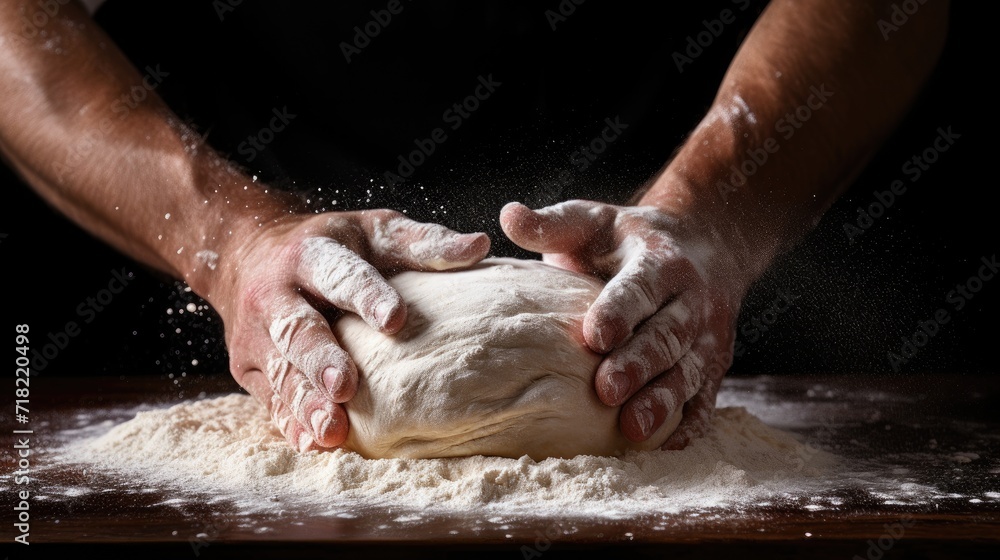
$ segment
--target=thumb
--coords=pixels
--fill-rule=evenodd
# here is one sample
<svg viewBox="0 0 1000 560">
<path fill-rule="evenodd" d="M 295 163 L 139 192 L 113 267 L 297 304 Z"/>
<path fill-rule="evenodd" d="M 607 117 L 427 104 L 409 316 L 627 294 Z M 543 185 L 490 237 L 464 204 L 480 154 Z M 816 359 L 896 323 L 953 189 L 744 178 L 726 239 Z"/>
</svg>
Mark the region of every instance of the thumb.
<svg viewBox="0 0 1000 560">
<path fill-rule="evenodd" d="M 445 270 L 468 267 L 485 258 L 490 248 L 490 238 L 484 233 L 461 234 L 439 224 L 418 222 L 404 217 L 394 217 L 385 222 L 377 222 L 373 227 L 372 246 L 377 256 L 392 268 L 418 270 Z"/>
<path fill-rule="evenodd" d="M 614 211 L 612 207 L 599 203 L 580 200 L 571 200 L 537 210 L 533 210 L 518 202 L 507 203 L 501 211 L 500 224 L 505 234 L 516 244 L 526 250 L 541 253 L 569 253 L 586 246 L 598 231 L 613 218 Z"/>
</svg>

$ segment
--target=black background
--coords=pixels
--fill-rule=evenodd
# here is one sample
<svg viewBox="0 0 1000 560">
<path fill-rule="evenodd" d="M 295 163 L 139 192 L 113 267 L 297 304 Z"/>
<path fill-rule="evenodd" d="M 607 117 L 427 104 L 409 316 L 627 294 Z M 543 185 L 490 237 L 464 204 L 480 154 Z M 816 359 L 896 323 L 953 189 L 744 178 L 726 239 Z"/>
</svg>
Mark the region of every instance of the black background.
<svg viewBox="0 0 1000 560">
<path fill-rule="evenodd" d="M 765 3 L 703 2 L 651 7 L 643 3 L 587 1 L 552 30 L 544 11 L 558 9 L 558 2 L 404 2 L 404 9 L 348 64 L 339 48 L 387 2 L 285 4 L 246 1 L 220 19 L 210 1 L 149 3 L 110 0 L 96 17 L 139 68 L 155 64 L 170 74 L 157 91 L 217 149 L 275 187 L 301 192 L 320 210 L 390 207 L 464 231 L 487 231 L 493 240 L 493 255 L 530 257 L 505 240 L 497 221 L 498 210 L 509 200 L 538 201 L 561 170 L 572 170 L 572 182 L 559 191 L 561 198 L 590 198 L 621 203 L 657 171 L 707 109 L 727 64 Z M 947 305 L 944 294 L 976 273 L 980 258 L 996 254 L 993 141 L 995 105 L 986 76 L 995 66 L 988 19 L 968 2 L 953 5 L 947 46 L 937 69 L 899 126 L 851 188 L 798 247 L 781 258 L 750 294 L 741 317 L 741 330 L 783 291 L 800 297 L 735 362 L 732 373 L 903 375 L 916 372 L 993 373 L 1000 279 L 990 283 L 960 312 Z M 211 312 L 166 314 L 200 299 L 180 285 L 115 252 L 53 211 L 6 167 L 0 167 L 5 201 L 0 207 L 0 253 L 9 303 L 8 324 L 30 323 L 36 349 L 69 321 L 83 322 L 76 306 L 108 285 L 112 269 L 128 268 L 136 279 L 34 375 L 155 374 L 174 377 L 227 372 L 221 321 Z M 395 169 L 396 157 L 442 124 L 442 111 L 473 92 L 479 76 L 490 76 L 502 84 L 403 185 L 385 189 L 384 171 Z M 895 179 L 904 179 L 902 163 L 931 145 L 941 126 L 962 136 L 865 234 L 850 243 L 842 228 Z M 953 317 L 897 374 L 886 357 L 942 306 Z M 726 7 L 739 17 L 681 73 L 670 57 Z M 605 118 L 618 115 L 630 128 L 583 173 L 570 163 L 570 154 L 600 133 Z M 296 117 L 252 163 L 244 160 L 237 146 L 268 123 L 272 109 L 286 107 Z"/>
</svg>

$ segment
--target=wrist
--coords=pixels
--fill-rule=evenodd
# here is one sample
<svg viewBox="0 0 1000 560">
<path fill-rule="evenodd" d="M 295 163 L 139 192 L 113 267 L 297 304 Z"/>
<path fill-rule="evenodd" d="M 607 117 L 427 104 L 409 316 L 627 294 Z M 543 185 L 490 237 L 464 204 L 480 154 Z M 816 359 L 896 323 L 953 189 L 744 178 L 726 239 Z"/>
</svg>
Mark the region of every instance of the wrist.
<svg viewBox="0 0 1000 560">
<path fill-rule="evenodd" d="M 668 166 L 655 178 L 650 187 L 638 201 L 637 205 L 653 206 L 668 214 L 682 219 L 700 238 L 709 240 L 729 260 L 728 273 L 733 274 L 740 285 L 746 288 L 762 275 L 783 246 L 780 218 L 762 207 L 762 198 L 754 196 L 760 176 L 736 174 L 750 137 L 746 122 L 721 116 L 719 109 L 714 109 L 704 119 Z"/>
<path fill-rule="evenodd" d="M 636 205 L 653 207 L 675 220 L 692 250 L 706 257 L 704 271 L 715 277 L 725 278 L 740 298 L 762 273 L 766 266 L 762 264 L 759 251 L 752 240 L 745 235 L 746 226 L 724 210 L 707 189 L 710 185 L 665 171 Z"/>
<path fill-rule="evenodd" d="M 189 216 L 183 216 L 179 239 L 166 247 L 167 257 L 171 262 L 176 275 L 187 283 L 193 291 L 215 305 L 214 301 L 225 294 L 231 279 L 226 271 L 237 270 L 249 249 L 256 245 L 262 235 L 301 210 L 297 197 L 259 184 L 213 154 L 209 154 L 213 162 L 201 168 L 211 170 L 198 175 L 196 190 L 200 199 L 190 207 Z"/>
<path fill-rule="evenodd" d="M 814 224 L 819 214 L 814 210 L 815 197 L 810 196 L 802 203 L 796 189 L 786 189 L 786 185 L 800 183 L 803 175 L 797 165 L 773 146 L 774 139 L 766 134 L 771 129 L 761 126 L 761 119 L 734 109 L 733 105 L 717 102 L 671 161 L 636 204 L 654 206 L 669 214 L 684 218 L 706 235 L 719 239 L 736 261 L 744 283 L 748 285 L 761 276 L 773 260 Z"/>
</svg>

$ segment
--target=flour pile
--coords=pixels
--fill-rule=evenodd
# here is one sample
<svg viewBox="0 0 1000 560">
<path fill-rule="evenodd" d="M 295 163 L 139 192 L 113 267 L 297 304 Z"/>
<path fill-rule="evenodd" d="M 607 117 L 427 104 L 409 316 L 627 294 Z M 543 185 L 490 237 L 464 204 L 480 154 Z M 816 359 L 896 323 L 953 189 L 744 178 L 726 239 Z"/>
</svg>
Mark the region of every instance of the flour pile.
<svg viewBox="0 0 1000 560">
<path fill-rule="evenodd" d="M 614 517 L 729 507 L 751 507 L 820 482 L 837 464 L 835 456 L 799 443 L 792 434 L 771 428 L 739 406 L 718 409 L 712 433 L 681 451 L 641 451 L 617 458 L 587 456 L 539 461 L 480 456 L 445 459 L 367 459 L 348 451 L 298 453 L 289 447 L 271 423 L 265 411 L 250 396 L 235 394 L 142 412 L 99 437 L 70 444 L 65 451 L 65 458 L 97 470 L 117 472 L 133 479 L 173 488 L 180 492 L 226 497 L 264 509 L 278 500 L 323 508 L 376 506 L 448 511 L 489 511 L 529 515 L 578 515 Z"/>
</svg>

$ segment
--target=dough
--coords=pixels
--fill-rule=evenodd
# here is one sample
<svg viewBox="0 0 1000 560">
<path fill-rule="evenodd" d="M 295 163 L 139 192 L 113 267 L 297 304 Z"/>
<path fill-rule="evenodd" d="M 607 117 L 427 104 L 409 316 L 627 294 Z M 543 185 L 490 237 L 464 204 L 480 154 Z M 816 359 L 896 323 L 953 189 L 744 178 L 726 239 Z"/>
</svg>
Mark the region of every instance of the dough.
<svg viewBox="0 0 1000 560">
<path fill-rule="evenodd" d="M 334 333 L 357 364 L 360 379 L 357 395 L 345 405 L 351 425 L 345 447 L 370 458 L 425 458 L 489 455 L 518 458 L 526 454 L 535 460 L 582 455 L 616 455 L 628 451 L 659 448 L 677 425 L 680 413 L 671 418 L 646 442 L 630 442 L 619 433 L 619 409 L 601 404 L 594 389 L 594 376 L 601 357 L 585 348 L 582 339 L 582 317 L 603 286 L 597 280 L 535 261 L 488 259 L 470 269 L 456 272 L 404 272 L 389 280 L 409 305 L 406 326 L 393 336 L 377 333 L 352 313 L 335 322 Z"/>
</svg>

